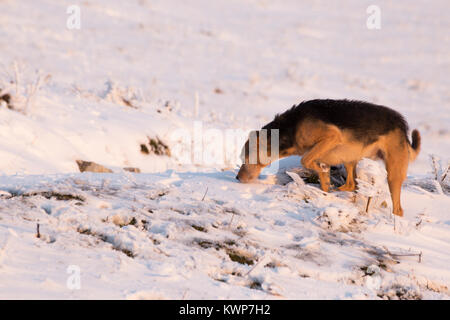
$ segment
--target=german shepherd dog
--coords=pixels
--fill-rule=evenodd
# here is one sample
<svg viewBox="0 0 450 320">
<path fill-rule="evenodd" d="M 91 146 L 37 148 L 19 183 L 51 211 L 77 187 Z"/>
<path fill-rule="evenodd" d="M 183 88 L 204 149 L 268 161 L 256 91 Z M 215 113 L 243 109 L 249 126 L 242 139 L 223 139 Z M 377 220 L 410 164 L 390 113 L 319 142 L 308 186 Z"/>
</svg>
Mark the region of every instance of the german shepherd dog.
<svg viewBox="0 0 450 320">
<path fill-rule="evenodd" d="M 359 101 L 326 99 L 305 101 L 281 114 L 276 115 L 273 121 L 266 125 L 261 129 L 267 129 L 267 153 L 271 162 L 278 160 L 272 158 L 270 153 L 270 129 L 279 129 L 279 148 L 278 159 L 294 155 L 302 156 L 301 163 L 305 168 L 314 170 L 318 174 L 322 191 L 328 192 L 330 188 L 330 178 L 329 167 L 341 164 L 345 166 L 347 173 L 346 183 L 338 189 L 342 191 L 354 191 L 356 187 L 355 176 L 355 170 L 357 162 L 364 157 L 374 159 L 382 159 L 386 165 L 388 183 L 393 205 L 393 214 L 403 217 L 403 210 L 400 203 L 401 186 L 406 177 L 409 162 L 415 160 L 420 150 L 421 140 L 419 131 L 412 130 L 412 144 L 408 137 L 408 125 L 402 115 L 387 107 Z M 257 155 L 255 163 L 249 163 L 249 139 L 243 147 L 243 163 L 236 177 L 240 182 L 247 183 L 253 181 L 258 177 L 262 169 L 270 163 L 261 161 L 259 152 L 261 131 L 256 131 L 256 137 Z"/>
</svg>

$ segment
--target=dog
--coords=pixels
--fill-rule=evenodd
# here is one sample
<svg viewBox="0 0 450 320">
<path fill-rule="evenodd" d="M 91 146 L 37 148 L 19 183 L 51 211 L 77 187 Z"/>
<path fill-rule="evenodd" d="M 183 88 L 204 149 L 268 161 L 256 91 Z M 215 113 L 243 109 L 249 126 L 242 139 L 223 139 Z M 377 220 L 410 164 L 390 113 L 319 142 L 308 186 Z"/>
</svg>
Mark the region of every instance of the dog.
<svg viewBox="0 0 450 320">
<path fill-rule="evenodd" d="M 345 184 L 337 188 L 342 191 L 355 191 L 356 164 L 363 158 L 382 159 L 386 165 L 388 183 L 393 206 L 393 215 L 404 216 L 400 201 L 401 188 L 406 176 L 409 162 L 415 160 L 420 151 L 421 143 L 421 137 L 418 130 L 412 130 L 412 144 L 408 136 L 408 124 L 401 114 L 387 107 L 362 101 L 346 100 L 316 99 L 302 102 L 283 113 L 276 115 L 273 121 L 265 125 L 262 129 L 266 129 L 267 138 L 264 147 L 260 146 L 261 131 L 255 131 L 256 137 L 256 149 L 250 150 L 252 144 L 247 140 L 242 150 L 243 158 L 243 163 L 236 177 L 241 182 L 246 183 L 255 181 L 263 168 L 278 159 L 294 155 L 302 156 L 301 163 L 304 168 L 311 169 L 317 172 L 322 190 L 326 192 L 330 191 L 330 166 L 343 164 L 347 172 L 347 176 Z M 279 141 L 279 150 L 277 159 L 273 159 L 271 152 L 271 129 L 278 129 Z M 262 162 L 260 151 L 265 149 L 271 160 Z M 250 161 L 249 155 L 252 150 L 256 152 L 256 161 Z"/>
</svg>

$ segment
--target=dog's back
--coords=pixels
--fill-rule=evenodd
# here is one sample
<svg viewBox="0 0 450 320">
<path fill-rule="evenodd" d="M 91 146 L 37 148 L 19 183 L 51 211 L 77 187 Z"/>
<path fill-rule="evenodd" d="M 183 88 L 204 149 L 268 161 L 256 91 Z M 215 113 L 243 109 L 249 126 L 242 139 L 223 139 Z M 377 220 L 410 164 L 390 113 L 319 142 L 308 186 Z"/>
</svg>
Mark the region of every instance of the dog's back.
<svg viewBox="0 0 450 320">
<path fill-rule="evenodd" d="M 407 135 L 408 131 L 408 124 L 400 113 L 387 107 L 366 102 L 349 100 L 316 99 L 303 102 L 281 114 L 277 115 L 273 121 L 263 128 L 286 128 L 296 126 L 299 122 L 307 120 L 317 120 L 337 126 L 339 129 L 352 131 L 354 137 L 365 145 L 372 143 L 377 140 L 379 136 L 384 135 L 393 130 L 398 129 L 403 133 L 409 143 Z"/>
</svg>

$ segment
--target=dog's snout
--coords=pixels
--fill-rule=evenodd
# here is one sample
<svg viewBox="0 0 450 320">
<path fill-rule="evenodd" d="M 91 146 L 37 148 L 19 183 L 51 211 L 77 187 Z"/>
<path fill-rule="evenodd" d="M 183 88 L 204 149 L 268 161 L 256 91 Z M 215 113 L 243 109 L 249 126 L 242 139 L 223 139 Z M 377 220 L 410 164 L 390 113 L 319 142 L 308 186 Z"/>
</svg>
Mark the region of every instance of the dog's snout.
<svg viewBox="0 0 450 320">
<path fill-rule="evenodd" d="M 239 176 L 237 174 L 235 178 L 237 180 L 239 180 Z"/>
</svg>

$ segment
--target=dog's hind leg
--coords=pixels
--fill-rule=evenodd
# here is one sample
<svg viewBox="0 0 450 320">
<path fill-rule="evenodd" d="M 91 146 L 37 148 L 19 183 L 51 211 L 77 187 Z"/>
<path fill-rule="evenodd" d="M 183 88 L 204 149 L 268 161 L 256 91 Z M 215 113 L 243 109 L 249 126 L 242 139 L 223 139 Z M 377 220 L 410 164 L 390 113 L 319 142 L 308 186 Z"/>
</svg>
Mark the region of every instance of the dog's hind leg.
<svg viewBox="0 0 450 320">
<path fill-rule="evenodd" d="M 403 216 L 403 210 L 401 206 L 400 199 L 401 190 L 402 184 L 406 177 L 409 160 L 409 156 L 408 151 L 406 144 L 400 147 L 397 143 L 397 146 L 390 146 L 387 153 L 385 161 L 386 166 L 388 183 L 391 195 L 393 206 L 393 214 L 399 216 Z"/>
<path fill-rule="evenodd" d="M 341 191 L 354 191 L 356 188 L 355 175 L 356 177 L 356 166 L 357 162 L 349 162 L 344 164 L 347 174 L 346 183 L 338 188 Z"/>
</svg>

